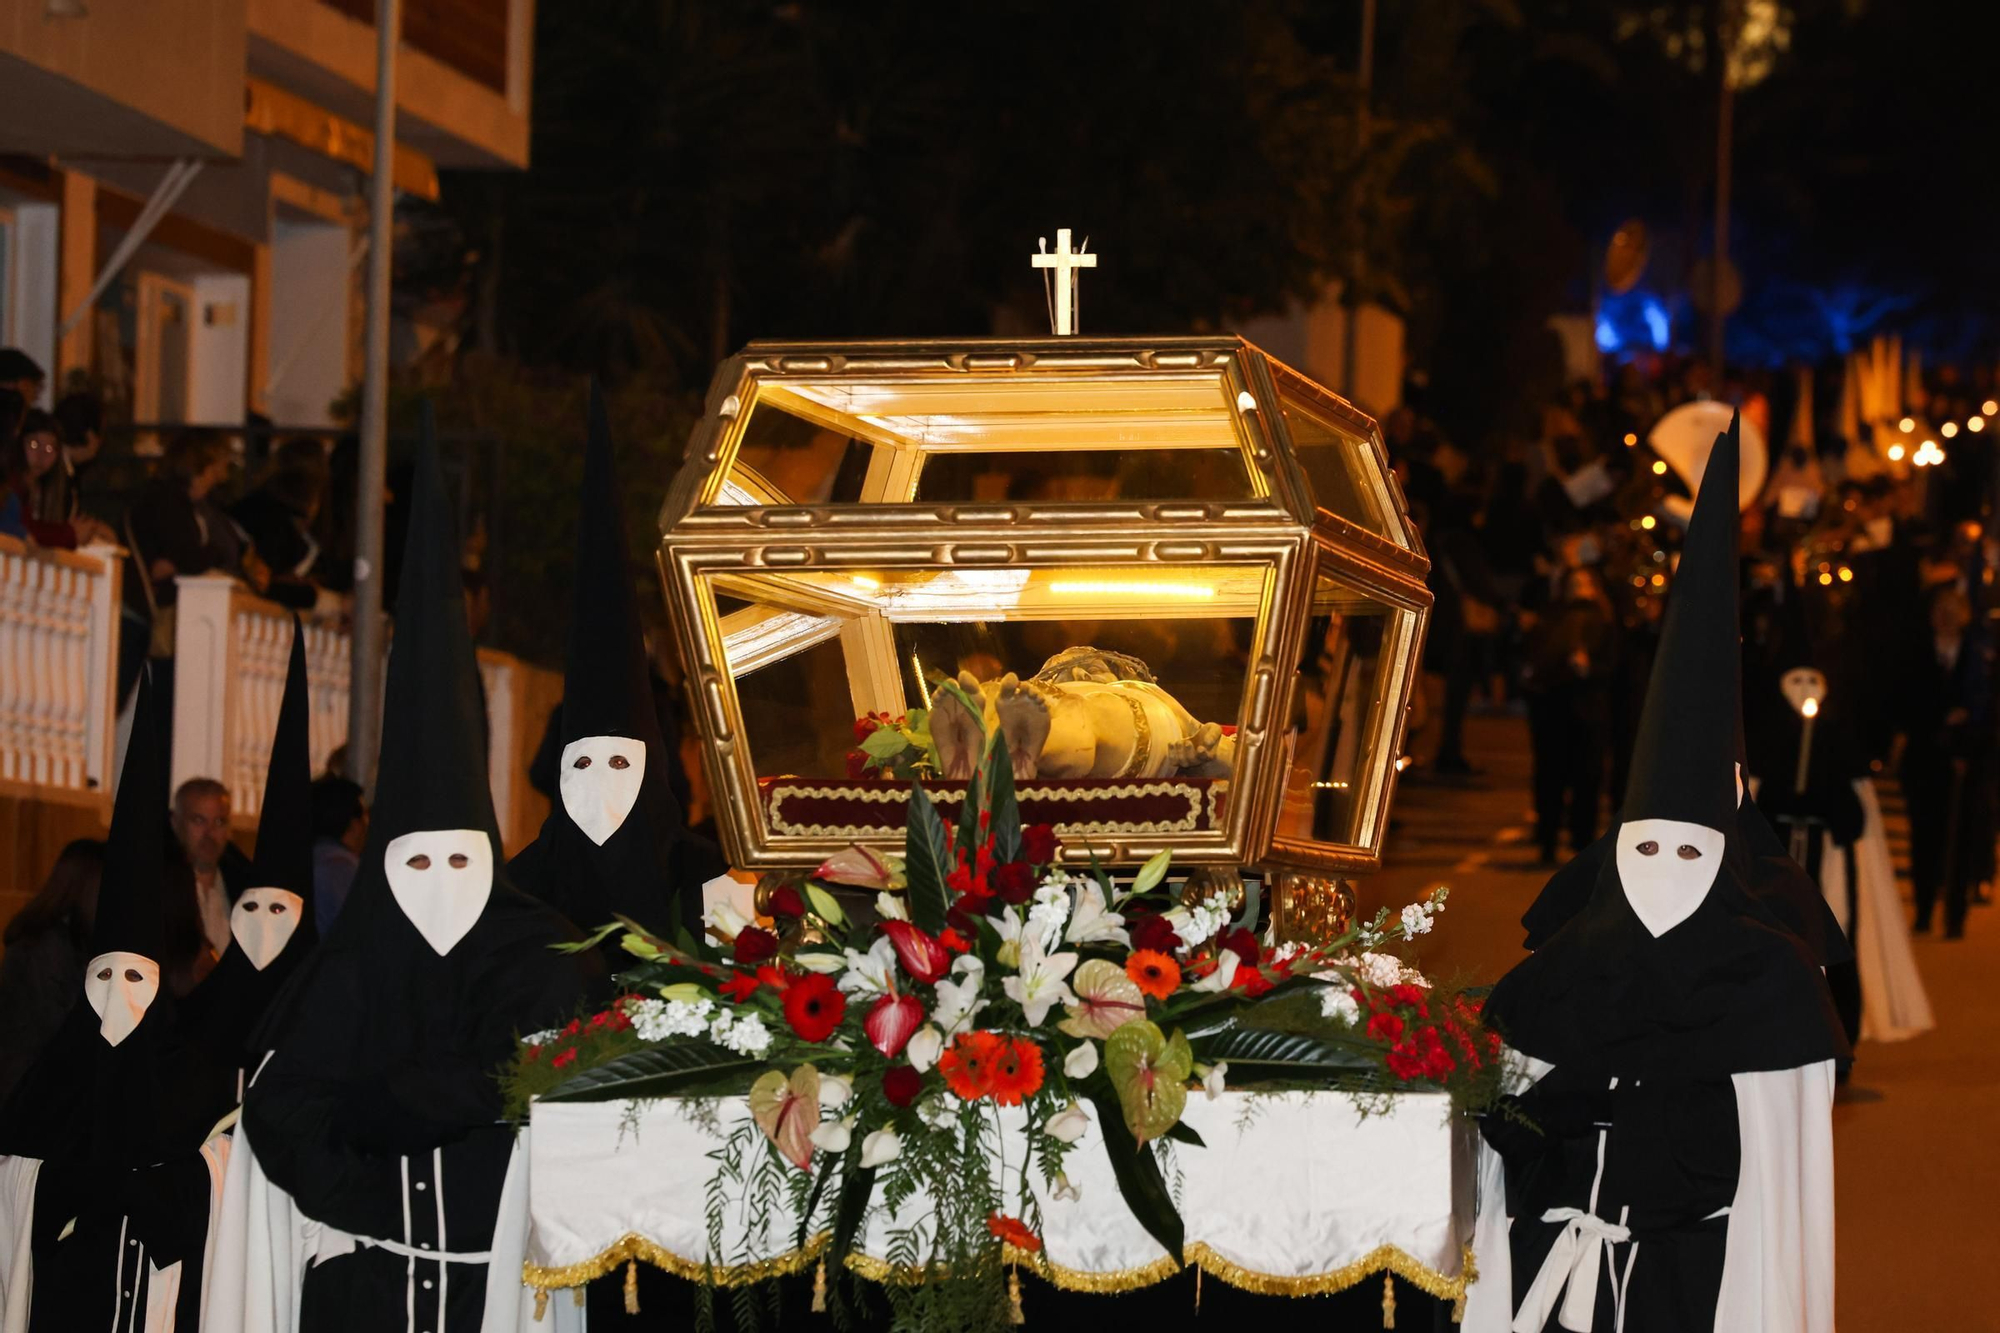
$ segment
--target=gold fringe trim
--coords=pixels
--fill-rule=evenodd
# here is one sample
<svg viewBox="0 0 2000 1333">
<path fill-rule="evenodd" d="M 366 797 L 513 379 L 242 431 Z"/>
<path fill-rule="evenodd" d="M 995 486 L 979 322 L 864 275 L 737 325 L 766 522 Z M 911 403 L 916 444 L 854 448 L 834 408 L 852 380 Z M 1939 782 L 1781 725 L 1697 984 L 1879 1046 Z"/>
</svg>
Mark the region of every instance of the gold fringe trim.
<svg viewBox="0 0 2000 1333">
<path fill-rule="evenodd" d="M 1460 1275 L 1451 1277 L 1427 1266 L 1394 1245 L 1384 1245 L 1348 1265 L 1320 1274 L 1297 1276 L 1267 1274 L 1238 1265 L 1198 1240 L 1184 1247 L 1185 1263 L 1231 1286 L 1254 1294 L 1299 1297 L 1329 1294 L 1346 1290 L 1373 1276 L 1391 1274 L 1432 1298 L 1453 1301 L 1453 1322 L 1463 1319 L 1467 1289 L 1478 1279 L 1471 1247 L 1462 1250 Z M 558 1268 L 524 1264 L 523 1284 L 539 1290 L 577 1288 L 634 1260 L 643 1260 L 675 1276 L 733 1288 L 802 1272 L 821 1258 L 831 1238 L 822 1232 L 801 1248 L 755 1263 L 714 1266 L 675 1255 L 643 1237 L 631 1233 L 591 1260 Z M 1174 1276 L 1182 1267 L 1167 1255 L 1140 1267 L 1106 1273 L 1070 1268 L 1050 1261 L 1045 1254 L 1003 1245 L 1003 1262 L 1023 1267 L 1060 1290 L 1096 1294 L 1123 1293 L 1150 1286 Z M 845 1266 L 864 1280 L 915 1286 L 924 1279 L 924 1271 L 856 1252 L 845 1257 Z"/>
</svg>

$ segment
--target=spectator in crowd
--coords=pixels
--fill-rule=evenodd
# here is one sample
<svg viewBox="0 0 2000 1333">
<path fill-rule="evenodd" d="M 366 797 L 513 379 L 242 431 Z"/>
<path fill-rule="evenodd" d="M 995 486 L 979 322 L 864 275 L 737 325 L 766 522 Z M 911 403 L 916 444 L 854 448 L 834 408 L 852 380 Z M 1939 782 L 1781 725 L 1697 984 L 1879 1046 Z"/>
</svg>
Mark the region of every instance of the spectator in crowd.
<svg viewBox="0 0 2000 1333">
<path fill-rule="evenodd" d="M 102 447 L 102 426 L 103 406 L 101 397 L 94 392 L 80 391 L 65 395 L 56 405 L 53 413 L 59 425 L 65 457 L 73 474 L 79 473 L 96 458 Z"/>
<path fill-rule="evenodd" d="M 171 827 L 193 876 L 193 911 L 203 948 L 186 950 L 182 976 L 174 979 L 177 996 L 193 988 L 218 961 L 232 939 L 228 916 L 236 896 L 248 887 L 249 859 L 230 841 L 231 805 L 228 789 L 215 779 L 196 777 L 183 782 L 173 795 Z"/>
<path fill-rule="evenodd" d="M 1543 863 L 1555 863 L 1562 831 L 1569 831 L 1572 851 L 1581 851 L 1596 839 L 1610 728 L 1609 686 L 1617 667 L 1616 624 L 1595 568 L 1580 565 L 1566 572 L 1563 602 L 1543 611 L 1529 634 L 1522 681 L 1528 694 L 1537 838 Z"/>
<path fill-rule="evenodd" d="M 227 478 L 232 462 L 228 441 L 217 431 L 193 430 L 179 433 L 168 442 L 159 471 L 128 510 L 124 533 L 129 556 L 125 585 L 125 623 L 120 648 L 120 698 L 128 693 L 143 662 L 150 657 L 165 674 L 172 670 L 176 576 L 216 572 L 235 573 L 229 539 L 221 532 L 205 506 L 209 495 Z M 170 674 L 159 682 L 170 698 Z"/>
<path fill-rule="evenodd" d="M 23 414 L 16 429 L 0 442 L 0 480 L 17 498 L 28 535 L 41 546 L 71 549 L 94 542 L 115 540 L 109 527 L 82 513 L 73 469 L 61 446 L 59 425 L 54 415 L 34 407 Z"/>
<path fill-rule="evenodd" d="M 361 787 L 349 779 L 330 773 L 316 778 L 311 785 L 315 927 L 323 940 L 340 913 L 359 867 L 359 857 L 367 839 L 368 819 Z"/>
<path fill-rule="evenodd" d="M 0 1043 L 0 1105 L 4 1105 L 17 1082 L 54 1035 L 80 995 L 105 857 L 105 842 L 81 838 L 66 845 L 39 892 L 10 921 L 4 933 L 5 954 L 0 954 L 0 1028 L 7 1036 Z"/>
<path fill-rule="evenodd" d="M 10 390 L 19 395 L 24 405 L 32 405 L 40 399 L 46 382 L 46 375 L 42 366 L 20 348 L 0 348 L 0 390 Z"/>
<path fill-rule="evenodd" d="M 230 517 L 245 535 L 269 576 L 262 594 L 293 609 L 306 610 L 317 604 L 320 595 L 317 573 L 322 554 L 312 528 L 328 487 L 328 472 L 325 452 L 317 440 L 308 437 L 287 440 L 276 450 L 271 471 L 260 486 L 229 510 Z"/>
<path fill-rule="evenodd" d="M 1976 809 L 1992 748 L 1992 665 L 1987 640 L 1972 620 L 1971 603 L 1962 589 L 1947 583 L 1931 594 L 1930 607 L 1931 638 L 1910 679 L 1895 691 L 1905 737 L 1901 768 L 1911 827 L 1911 874 L 1916 906 L 1915 931 L 1928 933 L 1940 897 L 1944 904 L 1944 938 L 1962 939 L 1971 890 L 1986 851 L 1976 844 L 1981 831 L 1991 831 Z"/>
</svg>

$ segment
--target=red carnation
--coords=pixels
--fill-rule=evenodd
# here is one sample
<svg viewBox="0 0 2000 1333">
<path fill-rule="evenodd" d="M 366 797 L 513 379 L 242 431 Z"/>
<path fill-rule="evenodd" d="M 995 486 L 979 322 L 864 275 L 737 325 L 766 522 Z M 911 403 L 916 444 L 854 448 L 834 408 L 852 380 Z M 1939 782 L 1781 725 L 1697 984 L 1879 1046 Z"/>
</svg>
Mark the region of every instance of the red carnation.
<svg viewBox="0 0 2000 1333">
<path fill-rule="evenodd" d="M 1395 1043 L 1402 1038 L 1405 1026 L 1402 1018 L 1392 1013 L 1378 1012 L 1369 1019 L 1366 1030 L 1369 1036 L 1374 1039 Z"/>
<path fill-rule="evenodd" d="M 856 719 L 853 725 L 853 738 L 857 743 L 865 741 L 880 725 L 879 721 L 872 715 L 862 715 Z"/>
<path fill-rule="evenodd" d="M 1047 824 L 1035 824 L 1023 828 L 1021 836 L 1023 858 L 1034 865 L 1046 866 L 1056 860 L 1057 841 L 1053 827 Z"/>
<path fill-rule="evenodd" d="M 1134 950 L 1150 950 L 1169 955 L 1182 947 L 1182 941 L 1169 923 L 1159 914 L 1146 914 L 1134 917 L 1128 916 L 1129 937 Z"/>
<path fill-rule="evenodd" d="M 910 1065 L 897 1065 L 886 1070 L 883 1076 L 883 1089 L 886 1099 L 896 1107 L 905 1108 L 913 1104 L 921 1094 L 923 1087 L 923 1076 Z"/>
<path fill-rule="evenodd" d="M 972 947 L 971 942 L 956 927 L 949 926 L 939 934 L 938 942 L 953 953 L 962 954 L 969 952 Z"/>
<path fill-rule="evenodd" d="M 1002 900 L 1011 905 L 1019 905 L 1028 902 L 1034 895 L 1037 885 L 1037 881 L 1033 867 L 1025 862 L 1016 861 L 1000 865 L 993 870 L 990 877 L 993 890 Z"/>
<path fill-rule="evenodd" d="M 769 897 L 769 912 L 775 918 L 795 918 L 802 917 L 806 910 L 803 898 L 797 888 L 789 884 L 781 884 L 773 890 Z"/>
<path fill-rule="evenodd" d="M 776 955 L 779 945 L 777 937 L 770 932 L 757 927 L 747 927 L 737 933 L 733 954 L 735 961 L 747 965 L 754 966 Z"/>
<path fill-rule="evenodd" d="M 845 756 L 845 772 L 847 779 L 852 781 L 864 779 L 869 773 L 870 757 L 860 750 L 849 750 Z"/>
<path fill-rule="evenodd" d="M 951 965 L 951 954 L 939 941 L 907 921 L 890 919 L 881 922 L 881 928 L 891 941 L 905 972 L 922 984 L 933 984 L 947 973 Z"/>
<path fill-rule="evenodd" d="M 557 1055 L 552 1062 L 552 1067 L 560 1069 L 574 1063 L 578 1057 L 578 1052 L 574 1047 Z"/>
<path fill-rule="evenodd" d="M 838 989 L 833 978 L 820 974 L 809 974 L 788 986 L 784 993 L 783 1006 L 787 1022 L 801 1039 L 813 1043 L 823 1042 L 836 1030 L 845 1015 L 846 997 Z"/>
</svg>

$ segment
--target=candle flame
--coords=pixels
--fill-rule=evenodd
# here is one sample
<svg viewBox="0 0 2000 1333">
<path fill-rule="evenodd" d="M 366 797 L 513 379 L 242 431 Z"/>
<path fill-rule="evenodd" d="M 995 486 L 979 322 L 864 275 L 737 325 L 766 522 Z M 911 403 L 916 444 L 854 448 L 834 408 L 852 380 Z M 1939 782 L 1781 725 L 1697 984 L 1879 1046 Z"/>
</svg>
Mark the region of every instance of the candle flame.
<svg viewBox="0 0 2000 1333">
<path fill-rule="evenodd" d="M 1819 704 L 1817 700 L 1812 698 L 1806 698 L 1801 705 L 1801 712 L 1804 718 L 1810 719 L 1815 718 L 1819 710 Z"/>
</svg>

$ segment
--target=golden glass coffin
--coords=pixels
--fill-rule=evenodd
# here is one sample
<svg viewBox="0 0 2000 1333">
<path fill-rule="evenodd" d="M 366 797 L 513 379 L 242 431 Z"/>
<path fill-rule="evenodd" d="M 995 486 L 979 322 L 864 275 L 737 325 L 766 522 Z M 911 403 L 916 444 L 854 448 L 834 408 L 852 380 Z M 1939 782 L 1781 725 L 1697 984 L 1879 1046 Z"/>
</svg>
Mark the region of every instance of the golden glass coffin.
<svg viewBox="0 0 2000 1333">
<path fill-rule="evenodd" d="M 900 849 L 910 774 L 923 779 L 949 817 L 957 802 L 975 707 L 1001 721 L 1013 752 L 1024 821 L 1055 823 L 1070 856 L 1129 865 L 1169 846 L 1182 864 L 1357 871 L 1376 866 L 1427 606 L 1426 563 L 1370 418 L 1238 338 L 756 344 L 721 368 L 662 517 L 661 567 L 685 658 L 720 828 L 732 863 L 745 871 L 806 867 L 850 843 Z M 907 745 L 891 771 L 869 755 L 884 742 Z M 884 717 L 902 729 L 862 742 Z"/>
</svg>

